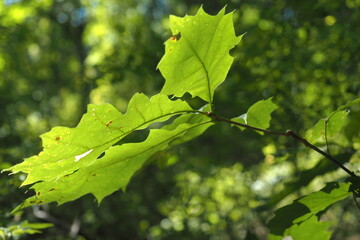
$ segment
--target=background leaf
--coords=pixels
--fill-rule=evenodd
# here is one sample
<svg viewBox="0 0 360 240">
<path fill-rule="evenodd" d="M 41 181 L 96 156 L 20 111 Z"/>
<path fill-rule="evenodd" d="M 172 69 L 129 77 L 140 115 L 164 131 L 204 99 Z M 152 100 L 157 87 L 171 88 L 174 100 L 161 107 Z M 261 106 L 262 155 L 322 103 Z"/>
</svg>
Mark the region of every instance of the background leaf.
<svg viewBox="0 0 360 240">
<path fill-rule="evenodd" d="M 232 18 L 232 13 L 225 14 L 225 8 L 220 11 L 216 16 L 209 16 L 201 7 L 195 16 L 188 16 L 182 17 L 170 16 L 171 31 L 173 35 L 180 35 L 179 39 L 171 38 L 165 42 L 165 54 L 157 66 L 166 80 L 161 92 L 164 94 L 180 97 L 189 92 L 193 97 L 197 96 L 208 102 L 212 102 L 214 91 L 225 79 L 233 61 L 233 57 L 229 55 L 229 51 L 240 42 L 242 36 L 238 37 L 235 34 Z"/>
<path fill-rule="evenodd" d="M 27 221 L 25 221 L 18 224 L 11 225 L 7 227 L 0 227 L 0 239 L 20 239 L 20 237 L 25 237 L 22 235 L 41 233 L 41 230 L 47 228 L 53 227 L 54 225 L 50 223 L 30 223 Z"/>
<path fill-rule="evenodd" d="M 326 133 L 328 138 L 334 137 L 335 136 L 341 131 L 345 124 L 348 116 L 349 112 L 344 110 L 356 104 L 360 103 L 360 99 L 359 98 L 350 102 L 339 107 L 338 108 L 337 110 L 332 112 L 326 119 L 321 119 L 311 128 L 306 132 L 306 136 L 307 140 L 311 143 L 313 143 L 317 141 L 324 141 L 325 139 L 325 131 Z"/>
</svg>

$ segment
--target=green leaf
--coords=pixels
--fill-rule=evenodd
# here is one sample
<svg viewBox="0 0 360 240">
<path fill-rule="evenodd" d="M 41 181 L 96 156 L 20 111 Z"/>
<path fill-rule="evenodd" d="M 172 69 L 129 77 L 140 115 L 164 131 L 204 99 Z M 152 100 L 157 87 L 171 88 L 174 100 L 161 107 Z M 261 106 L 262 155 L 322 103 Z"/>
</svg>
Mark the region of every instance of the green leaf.
<svg viewBox="0 0 360 240">
<path fill-rule="evenodd" d="M 149 98 L 142 94 L 135 94 L 129 104 L 127 113 L 123 114 L 119 112 L 112 106 L 108 104 L 102 105 L 88 105 L 88 111 L 81 120 L 78 126 L 74 128 L 56 127 L 49 132 L 41 136 L 44 148 L 40 154 L 26 159 L 21 163 L 5 170 L 15 173 L 22 172 L 29 174 L 22 185 L 34 184 L 33 187 L 36 191 L 36 195 L 26 201 L 25 206 L 53 201 L 61 203 L 75 199 L 84 194 L 92 192 L 100 202 L 103 197 L 121 187 L 125 187 L 133 172 L 141 167 L 143 158 L 132 164 L 124 164 L 124 160 L 118 155 L 125 151 L 127 157 L 125 162 L 130 161 L 130 155 L 137 159 L 136 151 L 127 150 L 123 147 L 110 147 L 135 130 L 144 129 L 152 123 L 167 120 L 173 115 L 194 111 L 188 104 L 180 100 L 172 101 L 165 95 L 159 94 Z M 89 181 L 97 176 L 106 176 L 115 181 L 116 176 L 122 184 L 109 184 L 105 189 L 99 187 L 100 182 L 95 182 L 90 185 L 85 181 Z M 106 172 L 113 169 L 105 167 L 115 164 L 118 168 L 116 174 Z M 153 135 L 157 133 L 152 131 L 147 141 L 153 141 Z M 73 193 L 69 190 L 87 185 Z M 150 156 L 154 151 L 146 151 L 145 157 Z M 113 160 L 118 159 L 121 163 L 117 163 Z M 153 148 L 157 147 L 155 139 Z"/>
<path fill-rule="evenodd" d="M 24 228 L 42 229 L 48 228 L 53 226 L 53 224 L 49 223 L 30 223 L 27 221 L 25 221 L 20 225 Z"/>
<path fill-rule="evenodd" d="M 319 213 L 319 212 L 324 210 L 328 207 L 334 203 L 339 201 L 351 195 L 351 192 L 349 192 L 350 183 L 345 183 L 331 182 L 333 183 L 329 183 L 321 190 L 299 199 L 298 202 L 306 206 L 310 211 L 312 215 Z M 304 216 L 301 218 L 295 219 L 294 222 L 300 222 Z"/>
<path fill-rule="evenodd" d="M 349 112 L 344 110 L 352 106 L 353 105 L 360 103 L 360 98 L 359 98 L 341 106 L 335 111 L 330 114 L 326 119 L 321 119 L 311 128 L 306 132 L 306 138 L 310 143 L 314 143 L 318 141 L 325 141 L 325 132 L 328 138 L 334 137 L 341 131 L 345 124 L 348 116 Z"/>
<path fill-rule="evenodd" d="M 308 239 L 310 238 L 302 238 L 297 234 L 310 225 L 314 224 L 317 219 L 316 214 L 324 210 L 333 204 L 344 199 L 352 194 L 349 190 L 351 183 L 333 182 L 328 184 L 321 190 L 296 200 L 291 204 L 279 209 L 275 212 L 275 216 L 268 224 L 271 235 L 271 239 L 280 239 L 291 234 L 295 234 L 297 235 L 289 235 L 296 239 Z M 321 238 L 329 233 L 321 231 L 317 232 L 319 233 L 313 232 L 314 236 L 310 239 L 326 239 L 328 238 Z M 316 226 L 327 229 L 329 224 L 317 223 Z"/>
<path fill-rule="evenodd" d="M 143 94 L 135 94 L 129 103 L 127 113 L 123 114 L 118 111 L 110 104 L 98 105 L 88 105 L 88 111 L 83 117 L 77 127 L 73 128 L 61 127 L 55 127 L 49 132 L 41 135 L 44 148 L 42 152 L 35 156 L 25 159 L 25 161 L 8 169 L 15 173 L 20 171 L 29 174 L 21 186 L 41 181 L 54 180 L 70 174 L 82 167 L 90 164 L 96 161 L 99 156 L 108 148 L 126 136 L 136 130 L 144 129 L 152 123 L 168 120 L 171 116 L 193 110 L 188 104 L 180 100 L 174 101 L 170 100 L 166 95 L 159 94 L 149 98 Z"/>
<path fill-rule="evenodd" d="M 333 114 L 337 113 L 336 112 L 344 110 L 356 104 L 359 104 L 360 102 L 360 98 L 358 98 L 354 100 L 343 105 L 339 107 L 338 108 L 338 109 L 331 114 L 330 114 L 329 118 L 331 118 Z"/>
<path fill-rule="evenodd" d="M 5 228 L 1 227 L 0 228 L 0 239 L 9 239 L 5 237 L 14 237 L 15 239 L 19 239 L 19 237 L 20 237 L 27 234 L 32 234 L 41 233 L 40 229 L 50 228 L 48 227 L 53 227 L 53 224 L 47 223 L 30 223 L 27 221 L 25 221 L 19 224 L 13 225 Z"/>
<path fill-rule="evenodd" d="M 347 117 L 349 113 L 348 111 L 337 111 L 336 113 L 331 116 L 332 117 L 328 119 L 326 123 L 327 123 L 326 128 L 327 133 L 327 137 L 333 137 L 337 135 L 341 130 L 345 124 L 346 122 Z"/>
<path fill-rule="evenodd" d="M 286 230 L 283 236 L 278 236 L 271 234 L 270 233 L 269 240 L 283 240 L 288 238 L 285 237 L 292 237 L 288 239 L 296 240 L 309 240 L 307 239 L 316 240 L 327 240 L 331 238 L 331 232 L 329 231 L 328 230 L 331 225 L 331 222 L 319 222 L 316 216 L 313 216 L 306 221 L 299 224 L 295 224 L 291 227 Z"/>
<path fill-rule="evenodd" d="M 325 123 L 326 119 L 320 119 L 312 128 L 308 129 L 305 135 L 305 138 L 311 143 L 313 143 L 320 138 L 323 140 L 325 140 Z"/>
<path fill-rule="evenodd" d="M 252 105 L 248 110 L 247 113 L 235 118 L 231 119 L 233 121 L 248 125 L 254 127 L 265 129 L 269 128 L 270 124 L 271 117 L 271 113 L 276 110 L 278 106 L 272 102 L 272 97 L 265 100 L 261 100 Z M 242 130 L 244 129 L 244 127 L 238 126 L 236 126 Z M 260 132 L 259 132 L 259 134 L 264 134 Z"/>
<path fill-rule="evenodd" d="M 170 16 L 171 31 L 173 35 L 181 35 L 179 40 L 173 37 L 165 42 L 165 54 L 157 66 L 166 80 L 165 84 L 161 92 L 168 95 L 173 95 L 177 97 L 183 96 L 186 92 L 190 93 L 193 97 L 197 96 L 210 103 L 213 101 L 213 95 L 215 90 L 225 79 L 233 61 L 233 57 L 228 52 L 241 41 L 242 36 L 238 37 L 235 34 L 232 17 L 232 13 L 226 14 L 224 8 L 215 16 L 208 15 L 201 7 L 195 16 L 186 16 L 184 17 Z"/>
<path fill-rule="evenodd" d="M 176 140 L 186 137 L 186 140 L 190 140 L 200 134 L 213 124 L 209 118 L 204 115 L 195 115 L 196 121 L 183 122 L 180 124 L 174 123 L 171 130 L 161 129 L 151 129 L 148 137 L 145 141 L 138 143 L 129 143 L 111 147 L 105 151 L 105 155 L 101 158 L 84 166 L 71 174 L 56 179 L 40 182 L 33 185 L 32 189 L 35 189 L 36 195 L 29 198 L 21 205 L 13 211 L 36 204 L 41 204 L 56 201 L 60 204 L 76 199 L 86 194 L 91 193 L 96 197 L 99 203 L 106 196 L 119 189 L 125 189 L 125 188 L 133 174 L 141 168 L 148 158 L 157 152 L 163 150 L 176 142 Z"/>
<path fill-rule="evenodd" d="M 290 228 L 286 230 L 284 236 L 291 236 L 293 240 L 328 240 L 330 239 L 332 234 L 330 230 L 329 232 L 328 230 L 331 225 L 331 222 L 319 222 L 316 216 L 313 216 L 306 221 L 305 221 L 299 224 L 295 224 Z"/>
<path fill-rule="evenodd" d="M 335 137 L 341 130 L 344 126 L 349 112 L 345 111 L 337 111 L 332 114 L 331 113 L 331 118 L 325 119 L 320 119 L 313 128 L 309 129 L 306 134 L 306 137 L 310 143 L 320 139 L 321 140 L 325 140 L 325 136 L 328 138 Z"/>
</svg>

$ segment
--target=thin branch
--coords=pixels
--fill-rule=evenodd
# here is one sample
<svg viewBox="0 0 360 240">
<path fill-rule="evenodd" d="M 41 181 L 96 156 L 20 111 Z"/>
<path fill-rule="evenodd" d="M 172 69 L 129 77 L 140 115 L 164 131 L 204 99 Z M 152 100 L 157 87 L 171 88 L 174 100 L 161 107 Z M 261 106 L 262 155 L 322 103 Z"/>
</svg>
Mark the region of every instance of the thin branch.
<svg viewBox="0 0 360 240">
<path fill-rule="evenodd" d="M 354 173 L 347 168 L 345 166 L 330 155 L 321 150 L 315 146 L 311 144 L 305 139 L 302 138 L 296 134 L 292 131 L 290 130 L 288 130 L 286 131 L 287 135 L 292 137 L 298 141 L 303 143 L 306 146 L 314 150 L 322 155 L 336 164 L 351 176 L 356 177 L 357 177 Z"/>
<path fill-rule="evenodd" d="M 326 153 L 320 149 L 308 142 L 306 139 L 302 138 L 291 130 L 288 130 L 284 132 L 279 132 L 263 129 L 240 123 L 221 117 L 211 112 L 200 112 L 212 118 L 213 120 L 223 122 L 253 130 L 262 132 L 266 134 L 276 135 L 281 136 L 286 136 L 291 137 L 297 141 L 303 143 L 305 146 L 310 148 L 317 152 L 323 156 L 337 165 L 347 173 L 351 176 L 356 177 L 357 177 L 354 173 L 347 168 L 341 163 L 331 156 L 330 154 Z"/>
</svg>

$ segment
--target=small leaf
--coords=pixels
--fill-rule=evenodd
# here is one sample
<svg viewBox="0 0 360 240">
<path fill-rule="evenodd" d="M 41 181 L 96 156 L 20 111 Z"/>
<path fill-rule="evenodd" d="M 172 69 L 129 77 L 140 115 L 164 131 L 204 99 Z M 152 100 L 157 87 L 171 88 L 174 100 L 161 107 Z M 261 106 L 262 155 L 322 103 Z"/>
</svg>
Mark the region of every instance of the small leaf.
<svg viewBox="0 0 360 240">
<path fill-rule="evenodd" d="M 247 113 L 240 115 L 239 117 L 233 118 L 230 120 L 237 122 L 241 124 L 247 125 Z M 244 130 L 246 128 L 244 127 L 238 126 L 236 125 L 232 125 L 238 127 L 240 130 Z"/>
<path fill-rule="evenodd" d="M 248 110 L 247 113 L 235 118 L 231 119 L 233 121 L 248 125 L 254 127 L 265 129 L 269 128 L 270 124 L 271 117 L 271 113 L 276 110 L 278 106 L 272 102 L 272 97 L 265 100 L 261 100 L 252 105 Z M 240 126 L 236 126 L 242 130 L 244 129 L 244 128 Z M 264 134 L 260 132 L 259 132 L 259 134 Z"/>
<path fill-rule="evenodd" d="M 331 114 L 331 118 L 325 119 L 321 119 L 317 122 L 315 126 L 310 129 L 306 132 L 306 138 L 310 143 L 319 142 L 324 142 L 326 136 L 328 139 L 336 136 L 340 133 L 346 122 L 349 112 L 345 111 L 337 111 L 333 113 L 335 114 Z"/>
<path fill-rule="evenodd" d="M 341 131 L 345 124 L 348 116 L 349 112 L 344 110 L 352 106 L 353 105 L 360 103 L 360 98 L 359 98 L 341 106 L 335 111 L 330 114 L 326 119 L 321 119 L 311 128 L 307 131 L 305 137 L 310 143 L 314 143 L 318 141 L 322 142 L 325 141 L 325 132 L 328 138 L 334 137 Z"/>
<path fill-rule="evenodd" d="M 183 96 L 186 92 L 190 93 L 193 97 L 197 96 L 208 102 L 212 103 L 214 91 L 225 79 L 233 61 L 233 57 L 228 52 L 241 41 L 242 36 L 238 37 L 235 34 L 232 17 L 232 13 L 226 14 L 224 8 L 215 16 L 208 15 L 201 7 L 195 16 L 188 16 L 182 17 L 170 16 L 171 31 L 173 35 L 181 35 L 179 40 L 171 38 L 165 42 L 165 54 L 157 66 L 166 80 L 165 84 L 161 92 L 168 95 L 173 95 L 177 97 Z"/>
</svg>

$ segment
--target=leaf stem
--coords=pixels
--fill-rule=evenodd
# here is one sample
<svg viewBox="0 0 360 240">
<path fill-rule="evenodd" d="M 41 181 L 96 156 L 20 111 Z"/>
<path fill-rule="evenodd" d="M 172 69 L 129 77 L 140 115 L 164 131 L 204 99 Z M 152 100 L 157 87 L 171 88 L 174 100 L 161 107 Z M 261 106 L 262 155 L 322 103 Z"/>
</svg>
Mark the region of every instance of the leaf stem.
<svg viewBox="0 0 360 240">
<path fill-rule="evenodd" d="M 317 152 L 323 156 L 337 165 L 347 173 L 351 176 L 356 177 L 357 177 L 354 173 L 347 168 L 341 163 L 334 158 L 329 154 L 323 151 L 310 143 L 305 139 L 301 137 L 291 130 L 288 130 L 284 132 L 280 132 L 269 130 L 259 128 L 255 127 L 249 125 L 236 122 L 226 118 L 221 117 L 211 112 L 200 112 L 212 118 L 213 120 L 221 122 L 225 122 L 234 125 L 239 126 L 256 131 L 259 131 L 268 134 L 274 135 L 291 137 L 297 141 L 303 143 L 305 146 L 310 148 Z"/>
</svg>

